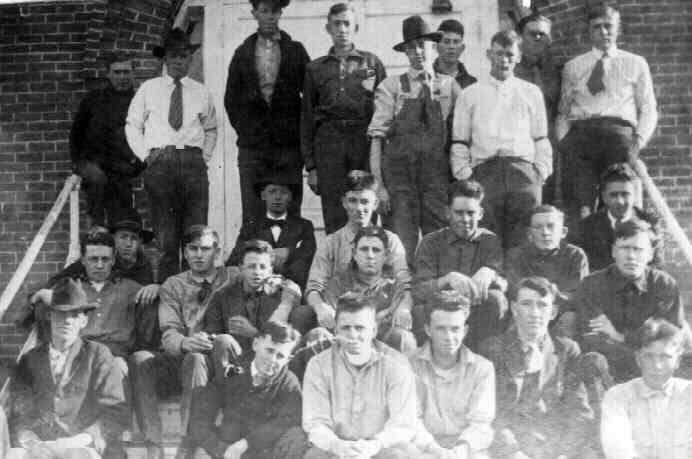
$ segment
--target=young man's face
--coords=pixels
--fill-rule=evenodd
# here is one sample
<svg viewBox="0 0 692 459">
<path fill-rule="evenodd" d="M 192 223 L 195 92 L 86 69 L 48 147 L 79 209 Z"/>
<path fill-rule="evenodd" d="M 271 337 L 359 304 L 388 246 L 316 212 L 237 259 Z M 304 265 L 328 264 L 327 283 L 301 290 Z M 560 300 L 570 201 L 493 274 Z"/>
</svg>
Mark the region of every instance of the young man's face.
<svg viewBox="0 0 692 459">
<path fill-rule="evenodd" d="M 602 193 L 602 197 L 605 205 L 608 210 L 616 219 L 620 219 L 631 213 L 634 206 L 635 185 L 631 182 L 610 182 L 605 185 L 605 188 Z"/>
<path fill-rule="evenodd" d="M 636 352 L 636 360 L 641 372 L 644 381 L 651 389 L 660 389 L 673 377 L 675 372 L 679 366 L 682 347 L 676 343 L 671 341 L 655 341 Z"/>
<path fill-rule="evenodd" d="M 455 32 L 445 31 L 447 32 L 442 32 L 442 37 L 437 46 L 437 49 L 440 60 L 446 63 L 451 64 L 456 63 L 465 49 L 463 38 L 463 36 Z"/>
<path fill-rule="evenodd" d="M 142 241 L 138 233 L 134 231 L 126 229 L 118 229 L 114 235 L 116 253 L 120 258 L 130 262 L 135 262 L 137 258 L 137 253 L 141 245 Z"/>
<path fill-rule="evenodd" d="M 86 327 L 88 320 L 87 316 L 84 311 L 64 311 L 50 310 L 51 339 L 54 344 L 60 347 L 71 345 L 78 337 L 81 330 Z"/>
<path fill-rule="evenodd" d="M 291 190 L 286 186 L 284 185 L 268 184 L 261 193 L 261 198 L 265 203 L 267 211 L 272 214 L 278 217 L 286 213 L 289 204 L 292 198 Z"/>
<path fill-rule="evenodd" d="M 652 245 L 650 236 L 646 233 L 639 233 L 632 237 L 624 239 L 617 239 L 614 243 L 612 249 L 612 255 L 616 266 L 623 276 L 630 279 L 637 279 L 642 276 L 653 255 Z"/>
<path fill-rule="evenodd" d="M 478 228 L 479 223 L 483 216 L 483 210 L 480 202 L 478 199 L 460 196 L 454 198 L 449 208 L 448 217 L 450 227 L 456 235 L 463 239 L 466 239 L 474 234 Z"/>
<path fill-rule="evenodd" d="M 593 46 L 601 50 L 607 50 L 616 44 L 619 31 L 619 22 L 618 18 L 612 15 L 608 15 L 592 19 L 589 23 L 589 30 L 591 41 Z"/>
<path fill-rule="evenodd" d="M 336 320 L 336 337 L 344 347 L 345 352 L 354 355 L 363 355 L 371 349 L 373 341 L 377 334 L 377 326 L 374 309 L 370 308 L 366 308 L 355 312 L 345 311 L 338 313 Z"/>
<path fill-rule="evenodd" d="M 491 75 L 498 80 L 503 81 L 507 79 L 513 75 L 515 66 L 521 59 L 521 53 L 518 44 L 514 44 L 508 47 L 504 47 L 497 43 L 493 43 L 491 47 L 487 52 L 487 56 L 491 64 Z"/>
<path fill-rule="evenodd" d="M 269 253 L 248 252 L 244 256 L 241 268 L 246 285 L 251 290 L 257 290 L 261 288 L 265 280 L 273 274 L 272 259 Z"/>
<path fill-rule="evenodd" d="M 332 42 L 335 48 L 348 48 L 352 46 L 353 42 L 353 38 L 356 32 L 356 27 L 355 16 L 352 11 L 348 10 L 335 15 L 329 16 L 326 26 L 327 33 L 332 37 Z"/>
<path fill-rule="evenodd" d="M 112 247 L 101 245 L 87 245 L 84 253 L 82 256 L 82 262 L 85 267 L 87 276 L 88 279 L 93 282 L 105 282 L 110 275 L 114 262 L 114 252 Z"/>
<path fill-rule="evenodd" d="M 415 39 L 410 41 L 405 44 L 405 53 L 409 61 L 410 66 L 416 70 L 422 70 L 428 68 L 431 61 L 435 44 L 432 40 Z"/>
<path fill-rule="evenodd" d="M 468 317 L 468 310 L 447 311 L 441 310 L 434 310 L 431 315 L 429 324 L 425 324 L 425 331 L 430 339 L 433 353 L 434 356 L 451 356 L 457 354 L 461 346 L 466 333 L 466 321 Z"/>
<path fill-rule="evenodd" d="M 348 221 L 362 227 L 369 225 L 372 217 L 373 212 L 377 209 L 378 199 L 374 190 L 367 189 L 358 191 L 347 191 L 342 199 L 342 204 L 347 213 Z"/>
<path fill-rule="evenodd" d="M 185 245 L 184 252 L 185 257 L 190 267 L 192 273 L 203 277 L 213 273 L 215 259 L 219 251 L 218 244 L 214 237 L 209 234 L 205 234 L 201 237 L 195 239 Z"/>
<path fill-rule="evenodd" d="M 273 3 L 271 2 L 260 1 L 256 9 L 252 9 L 251 12 L 258 24 L 258 30 L 260 35 L 271 36 L 279 32 L 279 21 L 282 14 L 282 9 L 279 7 L 275 7 Z"/>
<path fill-rule="evenodd" d="M 165 51 L 164 61 L 166 64 L 166 70 L 169 76 L 174 79 L 180 79 L 187 75 L 188 70 L 191 60 L 191 51 L 188 49 L 171 49 Z"/>
<path fill-rule="evenodd" d="M 512 310 L 517 328 L 521 331 L 522 335 L 532 339 L 540 339 L 547 334 L 549 322 L 554 318 L 556 311 L 554 304 L 554 299 L 551 295 L 543 296 L 538 292 L 532 289 L 526 288 L 521 288 L 517 294 L 517 298 L 511 305 Z"/>
<path fill-rule="evenodd" d="M 532 216 L 528 232 L 529 240 L 534 246 L 540 250 L 552 250 L 557 249 L 567 233 L 567 229 L 564 227 L 563 218 L 560 214 L 553 212 L 548 213 L 540 213 Z"/>
<path fill-rule="evenodd" d="M 355 247 L 353 257 L 356 263 L 359 272 L 369 275 L 377 275 L 381 274 L 385 262 L 386 250 L 382 240 L 376 237 L 361 237 Z"/>
<path fill-rule="evenodd" d="M 541 20 L 527 23 L 524 28 L 522 34 L 522 39 L 521 48 L 522 54 L 530 57 L 536 60 L 540 59 L 547 50 L 551 42 L 551 27 L 548 22 Z"/>
<path fill-rule="evenodd" d="M 114 89 L 118 91 L 125 91 L 130 89 L 134 86 L 132 61 L 128 60 L 129 61 L 115 62 L 110 65 L 107 77 Z"/>
<path fill-rule="evenodd" d="M 254 338 L 252 347 L 255 354 L 254 360 L 257 370 L 265 376 L 272 377 L 276 375 L 289 361 L 293 350 L 296 344 L 295 342 L 279 343 L 274 342 L 270 335 L 265 335 Z"/>
</svg>

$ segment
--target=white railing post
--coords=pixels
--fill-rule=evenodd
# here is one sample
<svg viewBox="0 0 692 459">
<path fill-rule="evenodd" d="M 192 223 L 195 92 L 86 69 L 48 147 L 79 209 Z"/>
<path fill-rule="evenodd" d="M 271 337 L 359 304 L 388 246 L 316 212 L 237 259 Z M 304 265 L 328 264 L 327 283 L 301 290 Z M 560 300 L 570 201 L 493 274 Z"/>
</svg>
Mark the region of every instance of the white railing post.
<svg viewBox="0 0 692 459">
<path fill-rule="evenodd" d="M 81 255 L 81 252 L 79 236 L 79 198 L 80 184 L 76 183 L 70 194 L 70 240 L 67 259 L 66 257 L 65 267 L 79 259 Z"/>
</svg>

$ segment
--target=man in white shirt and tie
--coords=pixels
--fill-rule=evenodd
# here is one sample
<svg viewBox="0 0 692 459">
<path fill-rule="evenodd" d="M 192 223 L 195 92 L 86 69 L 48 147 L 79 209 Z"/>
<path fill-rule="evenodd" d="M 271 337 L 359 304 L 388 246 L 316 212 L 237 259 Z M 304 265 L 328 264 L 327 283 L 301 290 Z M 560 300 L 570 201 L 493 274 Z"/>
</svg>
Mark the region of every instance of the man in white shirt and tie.
<svg viewBox="0 0 692 459">
<path fill-rule="evenodd" d="M 494 34 L 487 56 L 491 63 L 490 80 L 469 86 L 457 101 L 455 108 L 450 159 L 452 172 L 456 179 L 463 180 L 471 177 L 481 183 L 486 193 L 484 206 L 489 225 L 502 241 L 505 250 L 518 245 L 525 239 L 527 221 L 531 212 L 542 200 L 541 186 L 552 173 L 552 148 L 548 138 L 548 127 L 543 95 L 539 87 L 514 76 L 514 68 L 521 59 L 520 43 L 522 39 L 513 31 L 506 30 Z"/>
<path fill-rule="evenodd" d="M 217 136 L 217 126 L 216 115 L 211 93 L 205 86 L 187 76 L 188 69 L 195 46 L 191 45 L 186 34 L 181 29 L 173 29 L 163 43 L 166 74 L 146 81 L 140 86 L 131 103 L 128 113 L 125 130 L 130 147 L 140 159 L 146 162 L 147 168 L 143 175 L 145 189 L 149 197 L 153 225 L 156 229 L 163 255 L 160 261 L 159 276 L 162 281 L 181 271 L 181 239 L 185 229 L 196 224 L 206 224 L 208 209 L 208 188 L 207 165 L 212 158 Z"/>
<path fill-rule="evenodd" d="M 599 4 L 588 8 L 589 32 L 593 49 L 572 59 L 564 67 L 561 97 L 556 124 L 556 135 L 559 142 L 558 147 L 566 161 L 565 188 L 563 194 L 567 202 L 574 203 L 570 213 L 578 214 L 582 218 L 590 214 L 597 194 L 598 178 L 605 168 L 614 163 L 626 161 L 633 165 L 637 159 L 640 149 L 645 146 L 654 132 L 657 122 L 657 110 L 652 80 L 648 65 L 644 57 L 618 49 L 616 44 L 620 28 L 620 12 L 609 6 Z"/>
<path fill-rule="evenodd" d="M 611 388 L 604 396 L 601 423 L 601 440 L 606 459 L 630 459 L 635 458 L 658 459 L 686 459 L 692 457 L 692 418 L 688 415 L 692 409 L 692 381 L 674 377 L 684 348 L 684 336 L 681 330 L 666 320 L 653 318 L 646 321 L 639 331 L 639 348 L 636 352 L 636 359 L 642 376 Z"/>
</svg>

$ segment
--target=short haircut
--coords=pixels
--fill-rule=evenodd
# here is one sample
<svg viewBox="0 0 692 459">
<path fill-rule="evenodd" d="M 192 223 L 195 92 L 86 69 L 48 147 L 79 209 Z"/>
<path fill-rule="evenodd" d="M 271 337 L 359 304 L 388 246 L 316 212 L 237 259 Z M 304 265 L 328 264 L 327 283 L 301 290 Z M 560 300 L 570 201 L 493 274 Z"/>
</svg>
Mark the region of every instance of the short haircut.
<svg viewBox="0 0 692 459">
<path fill-rule="evenodd" d="M 682 347 L 685 342 L 685 335 L 683 330 L 664 319 L 649 317 L 637 331 L 635 338 L 635 348 L 639 350 L 657 341 L 673 342 L 676 346 Z"/>
<path fill-rule="evenodd" d="M 522 278 L 517 284 L 513 294 L 512 300 L 517 301 L 519 292 L 522 289 L 527 289 L 535 291 L 542 297 L 551 296 L 554 301 L 558 299 L 564 299 L 556 285 L 544 277 L 536 276 L 532 276 L 530 277 Z"/>
<path fill-rule="evenodd" d="M 125 62 L 132 61 L 133 57 L 123 52 L 117 51 L 109 51 L 104 53 L 103 53 L 102 57 L 107 69 L 110 70 L 110 66 L 115 63 L 120 63 Z"/>
<path fill-rule="evenodd" d="M 285 7 L 289 2 L 285 0 L 249 0 L 250 4 L 251 4 L 253 9 L 257 9 L 261 3 L 265 3 L 269 4 L 272 10 L 276 11 Z"/>
<path fill-rule="evenodd" d="M 522 42 L 521 36 L 517 34 L 514 30 L 503 30 L 494 34 L 491 39 L 491 47 L 493 44 L 497 44 L 503 48 L 507 48 L 514 45 L 518 45 Z"/>
<path fill-rule="evenodd" d="M 484 197 L 484 191 L 483 187 L 479 182 L 472 180 L 460 180 L 455 182 L 450 186 L 448 196 L 448 206 L 451 206 L 454 201 L 457 197 L 462 197 L 474 199 L 482 201 Z"/>
<path fill-rule="evenodd" d="M 600 176 L 600 187 L 601 191 L 605 190 L 607 184 L 615 182 L 635 182 L 639 181 L 639 176 L 629 164 L 625 163 L 616 163 L 607 167 Z"/>
<path fill-rule="evenodd" d="M 335 315 L 335 321 L 337 321 L 341 313 L 356 313 L 365 310 L 371 310 L 375 316 L 376 308 L 374 301 L 368 296 L 357 295 L 353 293 L 348 292 L 337 299 L 337 305 Z"/>
<path fill-rule="evenodd" d="M 647 221 L 637 218 L 632 218 L 616 225 L 614 229 L 614 241 L 621 239 L 628 239 L 636 236 L 640 234 L 646 234 L 652 242 L 656 239 L 652 225 Z"/>
<path fill-rule="evenodd" d="M 210 227 L 205 225 L 197 224 L 188 227 L 183 236 L 182 241 L 183 244 L 186 245 L 196 240 L 208 235 L 212 236 L 214 240 L 214 246 L 217 247 L 219 243 L 219 237 L 217 232 Z"/>
<path fill-rule="evenodd" d="M 468 297 L 467 297 L 460 292 L 453 290 L 443 290 L 433 294 L 431 298 L 426 303 L 424 309 L 425 321 L 428 325 L 430 323 L 433 312 L 438 311 L 447 311 L 449 312 L 466 311 L 467 317 L 470 312 L 471 303 Z"/>
<path fill-rule="evenodd" d="M 442 22 L 439 26 L 437 30 L 439 32 L 450 32 L 459 34 L 463 39 L 465 32 L 465 30 L 462 23 L 457 20 L 453 19 L 447 19 Z"/>
<path fill-rule="evenodd" d="M 389 239 L 386 232 L 384 228 L 376 226 L 366 226 L 368 227 L 363 227 L 358 230 L 354 238 L 353 247 L 356 247 L 360 239 L 364 237 L 372 237 L 377 238 L 381 240 L 385 249 L 387 248 L 389 243 Z"/>
<path fill-rule="evenodd" d="M 537 12 L 534 12 L 524 17 L 517 23 L 516 30 L 519 34 L 522 34 L 527 24 L 533 22 L 543 22 L 547 23 L 551 27 L 553 22 L 547 17 Z"/>
<path fill-rule="evenodd" d="M 620 14 L 618 10 L 608 4 L 609 2 L 604 1 L 597 4 L 587 7 L 587 21 L 591 21 L 603 17 L 613 17 L 616 21 L 620 22 Z"/>
<path fill-rule="evenodd" d="M 355 8 L 353 4 L 341 2 L 333 5 L 330 8 L 327 15 L 328 22 L 332 18 L 330 17 L 346 12 L 350 12 L 355 13 Z"/>
<path fill-rule="evenodd" d="M 258 239 L 250 239 L 242 244 L 241 251 L 241 260 L 244 264 L 245 256 L 249 253 L 268 254 L 273 261 L 274 255 L 274 251 L 272 245 L 268 242 L 264 240 Z"/>
<path fill-rule="evenodd" d="M 83 237 L 81 247 L 81 254 L 85 255 L 87 246 L 105 246 L 115 250 L 115 242 L 113 236 L 109 232 L 97 231 L 93 231 L 88 233 Z"/>
<path fill-rule="evenodd" d="M 529 223 L 535 215 L 540 214 L 555 214 L 559 216 L 564 222 L 564 212 L 552 205 L 547 204 L 543 204 L 534 208 L 534 209 L 531 213 L 529 219 Z"/>
<path fill-rule="evenodd" d="M 345 193 L 351 191 L 353 192 L 358 191 L 370 190 L 375 191 L 377 188 L 377 182 L 374 175 L 368 172 L 360 170 L 352 170 L 347 175 L 345 181 Z"/>
<path fill-rule="evenodd" d="M 283 324 L 271 320 L 264 323 L 256 336 L 258 338 L 269 336 L 273 342 L 278 344 L 293 343 L 298 343 L 302 335 L 289 324 Z"/>
</svg>

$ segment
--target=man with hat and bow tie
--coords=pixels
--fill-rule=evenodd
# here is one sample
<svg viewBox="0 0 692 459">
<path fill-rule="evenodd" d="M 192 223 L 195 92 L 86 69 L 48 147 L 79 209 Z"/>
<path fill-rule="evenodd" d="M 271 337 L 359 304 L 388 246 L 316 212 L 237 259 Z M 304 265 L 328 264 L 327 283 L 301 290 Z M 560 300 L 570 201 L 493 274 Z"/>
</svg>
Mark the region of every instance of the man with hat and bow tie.
<svg viewBox="0 0 692 459">
<path fill-rule="evenodd" d="M 590 214 L 598 192 L 597 187 L 600 175 L 610 164 L 627 161 L 633 166 L 638 158 L 639 152 L 647 143 L 655 130 L 658 118 L 654 90 L 649 67 L 644 57 L 619 49 L 616 45 L 620 30 L 620 12 L 603 1 L 589 1 L 587 5 L 587 16 L 593 49 L 568 61 L 563 70 L 561 96 L 556 123 L 556 135 L 559 142 L 558 148 L 567 161 L 567 170 L 564 194 L 567 200 L 575 203 L 571 213 L 583 218 Z"/>
<path fill-rule="evenodd" d="M 80 338 L 80 334 L 89 321 L 86 313 L 99 310 L 99 304 L 89 302 L 79 280 L 63 279 L 53 288 L 50 306 L 51 341 L 39 345 L 22 356 L 11 384 L 12 413 L 10 419 L 14 447 L 5 459 L 110 459 L 123 458 L 118 442 L 119 436 L 129 424 L 129 412 L 122 380 L 112 354 L 106 346 L 97 342 Z"/>
<path fill-rule="evenodd" d="M 137 156 L 147 164 L 147 170 L 143 173 L 144 185 L 150 201 L 153 227 L 155 227 L 163 254 L 159 264 L 160 279 L 164 279 L 181 271 L 181 240 L 185 229 L 194 224 L 206 224 L 208 211 L 208 188 L 207 165 L 212 158 L 217 136 L 217 120 L 211 93 L 204 85 L 189 78 L 187 74 L 192 52 L 196 47 L 191 44 L 187 35 L 181 29 L 173 29 L 163 43 L 164 59 L 166 74 L 146 81 L 140 86 L 130 105 L 125 129 L 130 146 Z"/>
<path fill-rule="evenodd" d="M 446 147 L 448 138 L 447 120 L 462 90 L 451 76 L 437 73 L 433 68 L 433 54 L 434 44 L 440 41 L 441 33 L 432 31 L 427 23 L 419 16 L 411 16 L 403 21 L 403 41 L 394 46 L 394 50 L 406 54 L 410 66 L 406 73 L 386 78 L 375 90 L 375 111 L 367 131 L 371 141 L 370 161 L 371 171 L 380 183 L 379 194 L 380 208 L 385 216 L 385 225 L 400 237 L 405 248 L 408 262 L 411 267 L 420 231 L 423 235 L 446 226 L 446 203 L 449 174 L 449 155 Z"/>
<path fill-rule="evenodd" d="M 242 252 L 244 243 L 255 238 L 269 242 L 273 248 L 274 260 L 273 264 L 275 273 L 282 275 L 299 285 L 301 289 L 305 288 L 310 267 L 316 248 L 313 223 L 309 220 L 290 214 L 287 209 L 297 190 L 297 185 L 283 177 L 278 176 L 259 181 L 256 185 L 256 192 L 264 203 L 265 207 L 265 215 L 261 218 L 245 222 L 241 228 L 234 248 L 226 262 L 227 266 L 242 266 Z"/>
</svg>

